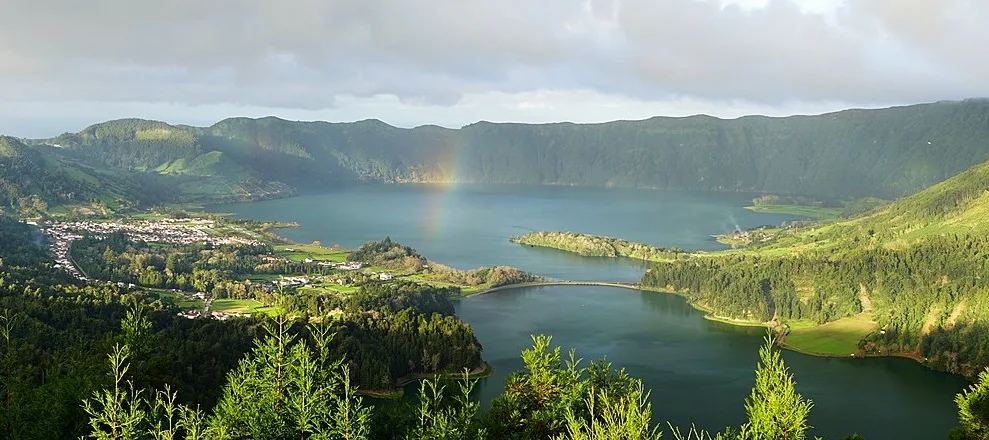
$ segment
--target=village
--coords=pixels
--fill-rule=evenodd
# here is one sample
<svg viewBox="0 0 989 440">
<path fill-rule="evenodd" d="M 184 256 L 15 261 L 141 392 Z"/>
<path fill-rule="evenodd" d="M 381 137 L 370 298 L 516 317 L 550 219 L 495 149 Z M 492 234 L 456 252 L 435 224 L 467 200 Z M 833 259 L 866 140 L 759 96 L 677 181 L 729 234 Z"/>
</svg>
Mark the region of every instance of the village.
<svg viewBox="0 0 989 440">
<path fill-rule="evenodd" d="M 48 239 L 50 251 L 56 263 L 55 268 L 64 270 L 80 280 L 91 282 L 97 281 L 88 278 L 72 261 L 69 252 L 71 242 L 80 238 L 85 234 L 97 236 L 103 236 L 117 232 L 124 232 L 131 240 L 175 244 L 209 243 L 215 245 L 231 244 L 260 245 L 259 241 L 236 237 L 211 235 L 205 231 L 215 226 L 215 221 L 202 219 L 166 219 L 158 221 L 148 221 L 126 222 L 119 221 L 103 222 L 87 221 L 38 223 L 39 230 Z"/>
<path fill-rule="evenodd" d="M 122 231 L 130 240 L 180 245 L 200 243 L 215 245 L 262 245 L 261 241 L 218 233 L 209 233 L 216 225 L 215 221 L 202 219 L 162 219 L 154 221 L 147 220 L 128 222 L 121 221 L 101 222 L 89 221 L 44 223 L 36 225 L 47 240 L 56 268 L 64 271 L 84 282 L 97 284 L 112 284 L 123 290 L 131 290 L 141 288 L 135 284 L 93 279 L 87 275 L 72 258 L 70 251 L 72 242 L 87 236 L 104 236 Z M 350 261 L 329 261 L 310 257 L 293 260 L 282 255 L 296 253 L 296 248 L 284 247 L 279 255 L 267 255 L 263 260 L 267 263 L 287 263 L 300 262 L 334 269 L 341 272 L 334 275 L 313 276 L 307 275 L 284 275 L 265 284 L 265 290 L 272 291 L 288 288 L 296 288 L 327 283 L 348 287 L 360 281 L 389 281 L 395 278 L 394 274 L 387 272 L 361 272 L 367 267 L 365 263 Z M 187 292 L 170 288 L 167 293 L 187 304 L 202 304 L 202 306 L 183 310 L 177 315 L 188 319 L 207 318 L 222 320 L 251 315 L 244 312 L 212 310 L 213 297 L 205 292 Z"/>
<path fill-rule="evenodd" d="M 167 218 L 153 221 L 149 220 L 127 222 L 121 221 L 98 222 L 94 221 L 56 222 L 42 224 L 38 225 L 42 232 L 50 236 L 73 234 L 78 236 L 83 233 L 99 236 L 117 232 L 124 232 L 131 240 L 174 244 L 208 243 L 214 245 L 234 244 L 251 245 L 261 245 L 260 241 L 246 238 L 226 235 L 222 236 L 206 232 L 215 228 L 216 223 L 212 220 L 202 219 L 176 219 Z"/>
</svg>

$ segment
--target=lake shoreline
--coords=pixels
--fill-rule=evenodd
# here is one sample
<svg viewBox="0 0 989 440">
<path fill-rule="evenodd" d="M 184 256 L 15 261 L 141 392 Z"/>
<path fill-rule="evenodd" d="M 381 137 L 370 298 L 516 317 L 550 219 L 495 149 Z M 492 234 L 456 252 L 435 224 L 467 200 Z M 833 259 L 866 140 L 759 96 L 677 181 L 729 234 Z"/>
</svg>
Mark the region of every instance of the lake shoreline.
<svg viewBox="0 0 989 440">
<path fill-rule="evenodd" d="M 609 287 L 679 296 L 685 299 L 686 303 L 696 310 L 704 313 L 703 318 L 711 321 L 739 327 L 761 327 L 774 330 L 778 325 L 770 322 L 765 322 L 741 320 L 718 316 L 709 308 L 691 301 L 684 293 L 672 291 L 671 289 L 660 289 L 641 286 L 637 283 L 623 283 L 588 281 L 550 281 L 544 282 L 515 284 L 495 287 L 463 296 L 464 300 L 487 294 L 501 291 L 535 287 L 560 286 L 588 286 Z M 890 353 L 886 354 L 856 354 L 852 357 L 857 359 L 874 358 L 904 358 L 913 360 L 926 368 L 930 368 L 924 363 L 924 359 L 919 353 Z M 783 349 L 809 356 L 824 358 L 847 358 L 841 355 L 815 352 L 810 350 L 803 349 L 795 345 L 786 343 L 784 336 L 780 341 L 779 347 Z"/>
<path fill-rule="evenodd" d="M 465 299 L 500 291 L 532 287 L 561 286 L 588 286 L 609 287 L 676 295 L 684 298 L 691 307 L 704 313 L 703 318 L 710 321 L 741 327 L 761 327 L 773 330 L 781 324 L 777 323 L 735 319 L 716 315 L 713 310 L 688 298 L 685 292 L 677 292 L 670 289 L 660 289 L 643 286 L 639 283 L 629 282 L 585 281 L 573 281 L 557 280 L 505 285 L 494 287 L 463 295 Z M 401 395 L 403 387 L 414 381 L 432 377 L 434 375 L 418 375 L 423 377 L 398 378 L 399 386 L 394 390 L 365 390 L 362 395 L 379 398 L 393 398 Z M 269 238 L 287 244 L 300 244 L 276 234 L 274 230 L 297 228 L 301 226 L 298 222 L 272 222 L 264 231 Z M 843 358 L 847 356 L 817 352 L 786 343 L 785 336 L 780 339 L 779 347 L 788 350 L 810 356 L 825 358 Z M 891 353 L 887 354 L 858 354 L 846 357 L 865 358 L 897 357 L 911 359 L 925 367 L 924 358 L 917 353 Z M 492 373 L 481 371 L 477 378 L 489 377 Z M 571 253 L 576 252 L 549 246 L 539 246 Z M 625 256 L 621 257 L 647 262 L 651 260 Z M 483 361 L 482 365 L 490 369 L 490 365 Z M 474 370 L 470 374 L 474 378 Z"/>
</svg>

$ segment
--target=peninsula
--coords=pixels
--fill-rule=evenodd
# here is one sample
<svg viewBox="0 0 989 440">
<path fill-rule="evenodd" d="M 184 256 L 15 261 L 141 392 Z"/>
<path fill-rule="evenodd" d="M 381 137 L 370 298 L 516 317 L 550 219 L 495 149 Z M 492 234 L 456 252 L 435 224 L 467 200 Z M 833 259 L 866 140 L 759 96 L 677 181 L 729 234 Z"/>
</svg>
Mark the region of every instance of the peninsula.
<svg viewBox="0 0 989 440">
<path fill-rule="evenodd" d="M 510 241 L 518 244 L 535 247 L 543 247 L 561 250 L 578 254 L 583 256 L 617 258 L 622 257 L 648 261 L 670 261 L 690 256 L 689 252 L 675 248 L 661 248 L 617 238 L 572 232 L 545 231 L 527 233 L 521 236 L 511 237 Z"/>
<path fill-rule="evenodd" d="M 518 244 L 553 248 L 588 256 L 635 258 L 653 263 L 641 279 L 642 288 L 681 293 L 691 304 L 726 322 L 776 326 L 784 336 L 783 345 L 805 353 L 829 356 L 908 356 L 936 369 L 974 377 L 989 363 L 989 358 L 966 349 L 989 341 L 981 323 L 987 315 L 983 299 L 986 286 L 984 257 L 989 251 L 985 206 L 989 206 L 989 163 L 985 163 L 914 195 L 858 215 L 824 223 L 795 227 L 760 230 L 758 239 L 739 243 L 736 249 L 713 252 L 690 252 L 657 248 L 620 239 L 568 232 L 535 232 L 511 239 Z"/>
</svg>

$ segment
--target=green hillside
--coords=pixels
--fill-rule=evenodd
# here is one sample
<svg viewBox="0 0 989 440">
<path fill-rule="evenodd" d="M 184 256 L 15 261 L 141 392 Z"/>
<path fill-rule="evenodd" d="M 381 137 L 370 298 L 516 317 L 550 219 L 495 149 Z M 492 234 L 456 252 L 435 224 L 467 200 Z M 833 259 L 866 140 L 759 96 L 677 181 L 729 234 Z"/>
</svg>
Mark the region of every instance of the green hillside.
<svg viewBox="0 0 989 440">
<path fill-rule="evenodd" d="M 202 128 L 131 119 L 106 122 L 44 142 L 58 144 L 77 160 L 96 165 L 162 174 L 214 177 L 217 185 L 237 186 L 250 182 L 277 183 L 295 189 L 311 189 L 352 182 L 419 182 L 442 181 L 635 187 L 669 189 L 748 191 L 799 194 L 828 199 L 852 199 L 870 196 L 891 199 L 911 194 L 989 159 L 989 100 L 968 100 L 872 110 L 850 110 L 821 115 L 778 118 L 755 116 L 727 120 L 704 116 L 609 122 L 601 124 L 519 124 L 478 122 L 456 130 L 430 126 L 402 130 L 373 119 L 351 123 L 295 122 L 274 118 L 230 118 Z"/>
<path fill-rule="evenodd" d="M 115 167 L 143 169 L 154 168 L 163 163 L 179 159 L 195 157 L 205 152 L 197 142 L 196 136 L 187 129 L 172 126 L 163 122 L 134 119 L 123 119 L 94 125 L 74 134 L 65 134 L 52 140 L 53 143 L 65 147 L 85 147 L 84 155 L 80 155 L 83 159 Z M 66 152 L 74 152 L 73 148 Z"/>
<path fill-rule="evenodd" d="M 717 316 L 782 324 L 791 328 L 793 344 L 808 351 L 836 355 L 897 353 L 915 357 L 934 367 L 973 376 L 989 364 L 989 258 L 989 163 L 983 163 L 931 188 L 861 216 L 812 227 L 783 230 L 756 245 L 731 251 L 693 254 L 693 258 L 657 263 L 642 277 L 645 285 L 685 292 L 695 303 L 708 308 Z"/>
<path fill-rule="evenodd" d="M 602 124 L 499 124 L 480 122 L 457 130 L 431 126 L 403 130 L 373 119 L 351 123 L 295 122 L 274 118 L 230 118 L 208 127 L 192 127 L 135 119 L 109 121 L 51 139 L 30 141 L 29 155 L 36 166 L 57 165 L 69 179 L 94 185 L 83 199 L 99 198 L 103 194 L 155 193 L 167 201 L 208 201 L 268 198 L 359 182 L 449 182 L 549 184 L 763 192 L 801 194 L 828 200 L 849 200 L 864 197 L 898 198 L 932 185 L 989 158 L 989 100 L 969 100 L 873 110 L 851 110 L 816 116 L 777 118 L 755 116 L 729 120 L 701 116 L 611 122 Z M 96 172 L 116 177 L 114 188 L 101 188 L 105 179 L 86 180 Z M 26 157 L 24 151 L 5 146 L 0 149 L 0 157 Z M 50 203 L 70 203 L 80 197 L 43 196 Z"/>
</svg>

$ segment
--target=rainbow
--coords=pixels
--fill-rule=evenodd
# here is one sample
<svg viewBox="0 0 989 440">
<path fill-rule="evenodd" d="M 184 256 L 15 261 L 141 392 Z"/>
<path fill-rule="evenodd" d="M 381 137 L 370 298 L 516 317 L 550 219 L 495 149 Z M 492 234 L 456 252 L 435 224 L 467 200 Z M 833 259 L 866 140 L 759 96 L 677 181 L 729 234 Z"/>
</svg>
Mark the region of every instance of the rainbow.
<svg viewBox="0 0 989 440">
<path fill-rule="evenodd" d="M 455 196 L 461 188 L 461 184 L 465 179 L 461 177 L 463 144 L 458 141 L 453 141 L 444 146 L 444 153 L 424 178 L 432 191 L 427 200 L 426 220 L 423 225 L 423 237 L 434 238 L 440 237 L 447 230 L 447 226 L 450 219 L 450 205 L 454 202 Z"/>
</svg>

